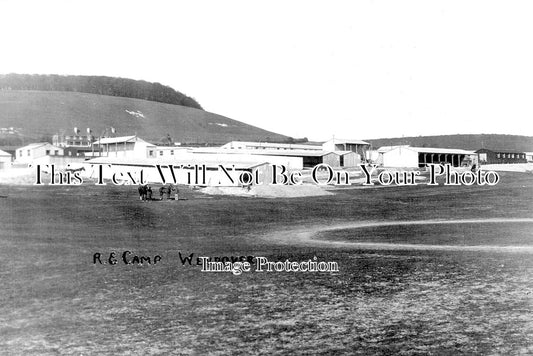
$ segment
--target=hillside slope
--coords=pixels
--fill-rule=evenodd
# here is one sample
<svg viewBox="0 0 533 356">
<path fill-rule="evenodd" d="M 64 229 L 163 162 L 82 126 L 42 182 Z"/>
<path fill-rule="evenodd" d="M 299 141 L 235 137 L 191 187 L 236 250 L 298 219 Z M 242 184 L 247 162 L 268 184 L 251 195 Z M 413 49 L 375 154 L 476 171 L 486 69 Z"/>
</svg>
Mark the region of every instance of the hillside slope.
<svg viewBox="0 0 533 356">
<path fill-rule="evenodd" d="M 414 137 L 390 138 L 364 140 L 370 143 L 376 148 L 383 146 L 396 145 L 408 145 L 422 147 L 457 148 L 472 150 L 476 150 L 481 148 L 485 148 L 497 150 L 514 150 L 524 152 L 528 152 L 533 151 L 533 137 L 527 136 L 512 135 L 492 134 L 475 134 L 461 135 L 422 136 Z"/>
<path fill-rule="evenodd" d="M 62 130 L 67 134 L 72 134 L 74 126 L 84 131 L 89 127 L 97 137 L 107 128 L 115 127 L 118 135 L 136 135 L 152 142 L 161 142 L 169 134 L 173 141 L 187 143 L 225 143 L 232 140 L 286 141 L 288 137 L 258 128 L 223 116 L 192 108 L 137 99 L 71 92 L 26 91 L 4 90 L 0 92 L 0 128 L 15 128 L 16 134 L 4 134 L 3 139 L 21 138 L 24 143 L 40 140 L 44 136 L 50 136 Z M 18 142 L 8 142 L 7 145 L 18 145 Z"/>
</svg>

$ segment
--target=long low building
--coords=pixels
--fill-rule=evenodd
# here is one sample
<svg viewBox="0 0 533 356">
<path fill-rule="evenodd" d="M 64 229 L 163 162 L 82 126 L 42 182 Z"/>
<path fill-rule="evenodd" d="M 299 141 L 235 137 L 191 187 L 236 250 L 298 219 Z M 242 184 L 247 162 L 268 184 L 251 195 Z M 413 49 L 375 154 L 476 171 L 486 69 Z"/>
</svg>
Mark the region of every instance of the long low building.
<svg viewBox="0 0 533 356">
<path fill-rule="evenodd" d="M 378 158 L 377 163 L 385 167 L 402 167 L 421 168 L 431 164 L 449 164 L 456 167 L 475 164 L 477 161 L 477 154 L 473 151 L 458 149 L 437 148 L 423 147 L 414 147 L 407 145 L 399 146 L 385 146 L 378 149 Z"/>
<path fill-rule="evenodd" d="M 218 150 L 233 152 L 240 152 L 249 155 L 265 155 L 287 157 L 300 157 L 303 161 L 303 167 L 310 168 L 323 163 L 337 168 L 346 167 L 354 167 L 363 160 L 365 159 L 365 152 L 369 148 L 370 144 L 364 141 L 352 139 L 341 139 L 333 138 L 320 145 L 291 144 L 258 142 L 254 142 L 232 141 L 218 148 L 211 148 L 212 153 Z"/>
<path fill-rule="evenodd" d="M 476 151 L 479 156 L 479 160 L 481 164 L 500 164 L 523 163 L 527 163 L 528 161 L 525 152 L 522 152 L 514 150 L 494 150 L 483 148 Z"/>
<path fill-rule="evenodd" d="M 317 145 L 305 144 L 296 144 L 280 143 L 260 142 L 238 141 L 232 141 L 220 147 L 220 148 L 224 149 L 247 150 L 274 150 L 278 151 L 285 150 L 301 150 L 318 151 L 322 150 L 322 146 Z"/>
<path fill-rule="evenodd" d="M 263 156 L 265 161 L 266 160 L 274 163 L 278 161 L 300 159 L 301 161 L 301 167 L 287 162 L 287 167 L 297 169 L 310 168 L 323 163 L 335 168 L 340 167 L 353 167 L 360 163 L 360 156 L 356 152 L 350 151 L 328 151 L 320 149 L 318 150 L 304 150 L 296 149 L 278 150 L 266 149 L 262 150 L 252 149 L 237 149 L 209 148 L 195 148 L 190 151 L 196 155 L 201 154 L 228 155 L 243 155 L 244 157 L 259 156 Z"/>
</svg>

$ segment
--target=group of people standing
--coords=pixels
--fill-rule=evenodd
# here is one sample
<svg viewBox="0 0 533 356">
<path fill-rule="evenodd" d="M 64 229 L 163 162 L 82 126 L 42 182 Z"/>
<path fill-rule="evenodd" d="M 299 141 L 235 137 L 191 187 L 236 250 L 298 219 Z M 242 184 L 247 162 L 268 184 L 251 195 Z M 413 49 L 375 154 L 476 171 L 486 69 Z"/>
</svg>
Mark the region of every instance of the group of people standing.
<svg viewBox="0 0 533 356">
<path fill-rule="evenodd" d="M 171 184 L 166 185 L 168 186 L 163 185 L 163 186 L 159 188 L 159 192 L 160 196 L 159 200 L 170 200 L 172 192 L 174 192 L 174 200 L 179 200 L 179 189 Z M 142 184 L 138 186 L 139 198 L 142 201 L 149 201 L 153 200 L 153 192 L 151 187 L 147 184 L 143 185 Z"/>
<path fill-rule="evenodd" d="M 148 185 L 139 185 L 138 189 L 139 195 L 139 197 L 141 201 L 152 200 L 152 196 L 153 192 L 151 187 Z"/>
</svg>

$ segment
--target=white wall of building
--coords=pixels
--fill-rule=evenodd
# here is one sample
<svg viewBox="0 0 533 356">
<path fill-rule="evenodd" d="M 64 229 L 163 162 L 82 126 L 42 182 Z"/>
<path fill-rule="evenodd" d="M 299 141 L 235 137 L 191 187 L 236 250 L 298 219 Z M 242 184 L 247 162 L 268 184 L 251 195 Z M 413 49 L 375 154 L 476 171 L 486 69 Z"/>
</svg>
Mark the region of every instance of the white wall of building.
<svg viewBox="0 0 533 356">
<path fill-rule="evenodd" d="M 6 153 L 1 153 L 4 151 L 0 151 L 0 169 L 6 169 L 11 167 L 12 157 L 11 155 Z"/>
<path fill-rule="evenodd" d="M 322 150 L 327 151 L 335 151 L 335 140 L 333 139 L 331 139 L 322 144 Z"/>
<path fill-rule="evenodd" d="M 379 152 L 376 150 L 367 150 L 366 153 L 366 159 L 373 163 L 377 162 L 379 159 Z"/>
<path fill-rule="evenodd" d="M 405 147 L 397 147 L 385 152 L 380 152 L 378 162 L 385 167 L 409 167 L 418 168 L 418 152 L 409 149 Z"/>
<path fill-rule="evenodd" d="M 41 144 L 33 144 L 16 149 L 16 162 L 21 163 L 28 164 L 41 157 L 48 156 L 63 156 L 64 152 L 63 148 L 57 147 L 49 143 L 45 143 Z"/>
</svg>

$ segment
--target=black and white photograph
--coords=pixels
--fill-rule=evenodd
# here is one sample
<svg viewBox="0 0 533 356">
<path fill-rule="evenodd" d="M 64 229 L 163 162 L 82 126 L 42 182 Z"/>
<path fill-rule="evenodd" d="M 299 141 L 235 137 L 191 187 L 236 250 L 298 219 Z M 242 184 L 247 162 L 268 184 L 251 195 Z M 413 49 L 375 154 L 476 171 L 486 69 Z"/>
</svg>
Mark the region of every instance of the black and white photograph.
<svg viewBox="0 0 533 356">
<path fill-rule="evenodd" d="M 107 0 L 0 0 L 0 355 L 533 355 L 533 25 L 533 4 L 527 1 L 231 0 Z"/>
</svg>

